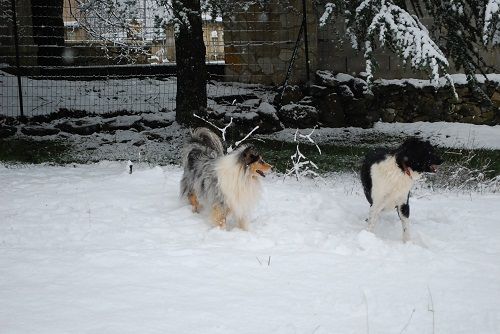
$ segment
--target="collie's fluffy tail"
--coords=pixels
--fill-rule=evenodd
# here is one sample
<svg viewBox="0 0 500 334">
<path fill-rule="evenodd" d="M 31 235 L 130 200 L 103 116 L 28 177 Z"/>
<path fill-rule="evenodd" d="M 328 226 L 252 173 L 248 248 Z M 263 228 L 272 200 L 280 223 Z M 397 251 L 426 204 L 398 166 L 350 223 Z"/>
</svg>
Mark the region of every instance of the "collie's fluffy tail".
<svg viewBox="0 0 500 334">
<path fill-rule="evenodd" d="M 190 140 L 186 144 L 183 149 L 182 162 L 184 169 L 184 174 L 181 183 L 181 195 L 189 195 L 192 191 L 195 174 L 203 170 L 211 160 L 224 155 L 223 144 L 218 136 L 207 128 L 201 127 L 192 131 Z"/>
<path fill-rule="evenodd" d="M 223 155 L 223 147 L 222 143 L 220 139 L 217 135 L 207 128 L 203 127 L 195 128 L 191 133 L 191 137 L 183 149 L 183 166 L 186 167 L 188 163 L 189 156 L 193 154 L 199 157 L 204 156 L 210 158 L 214 158 Z"/>
<path fill-rule="evenodd" d="M 211 149 L 216 152 L 217 156 L 223 155 L 223 145 L 219 137 L 213 132 L 207 128 L 203 127 L 199 127 L 192 131 L 190 143 L 196 143 Z"/>
</svg>

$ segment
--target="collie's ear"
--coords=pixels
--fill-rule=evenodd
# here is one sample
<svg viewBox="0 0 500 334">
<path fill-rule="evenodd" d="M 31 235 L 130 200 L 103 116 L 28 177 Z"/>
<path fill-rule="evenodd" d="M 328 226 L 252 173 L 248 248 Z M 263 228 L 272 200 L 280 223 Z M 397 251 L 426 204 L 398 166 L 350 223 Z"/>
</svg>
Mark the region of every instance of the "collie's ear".
<svg viewBox="0 0 500 334">
<path fill-rule="evenodd" d="M 240 161 L 246 166 L 247 166 L 259 160 L 261 158 L 260 157 L 256 149 L 253 145 L 249 145 L 241 152 L 240 157 Z"/>
</svg>

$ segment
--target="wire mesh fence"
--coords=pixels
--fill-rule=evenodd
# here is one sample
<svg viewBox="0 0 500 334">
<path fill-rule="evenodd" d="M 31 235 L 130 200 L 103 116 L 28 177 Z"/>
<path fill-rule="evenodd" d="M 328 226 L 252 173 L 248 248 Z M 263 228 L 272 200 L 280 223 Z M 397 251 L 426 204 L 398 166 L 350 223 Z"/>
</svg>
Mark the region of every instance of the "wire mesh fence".
<svg viewBox="0 0 500 334">
<path fill-rule="evenodd" d="M 157 0 L 140 0 L 131 2 L 79 0 L 60 0 L 52 3 L 40 0 L 0 0 L 0 47 L 1 115 L 11 117 L 44 115 L 61 111 L 82 111 L 90 113 L 141 112 L 175 110 L 176 83 L 175 23 L 166 12 L 162 12 Z M 242 88 L 252 84 L 277 86 L 282 84 L 293 56 L 295 60 L 290 72 L 299 81 L 304 77 L 304 46 L 301 42 L 295 55 L 294 50 L 303 18 L 300 0 L 293 4 L 276 0 L 239 6 L 229 14 L 214 15 L 203 13 L 203 37 L 206 50 L 206 62 L 210 80 L 208 91 L 209 99 L 244 94 Z M 160 15 L 164 15 L 162 24 L 158 24 Z"/>
</svg>

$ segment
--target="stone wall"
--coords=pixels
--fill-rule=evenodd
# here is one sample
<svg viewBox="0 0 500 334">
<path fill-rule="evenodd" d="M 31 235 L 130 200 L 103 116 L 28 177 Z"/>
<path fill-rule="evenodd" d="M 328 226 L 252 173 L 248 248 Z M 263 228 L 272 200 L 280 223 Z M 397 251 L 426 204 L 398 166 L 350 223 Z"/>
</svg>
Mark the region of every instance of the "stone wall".
<svg viewBox="0 0 500 334">
<path fill-rule="evenodd" d="M 437 87 L 430 85 L 429 80 L 377 80 L 369 90 L 365 79 L 344 74 L 334 74 L 328 71 L 316 71 L 316 84 L 307 92 L 296 85 L 286 89 L 283 99 L 285 103 L 277 112 L 286 127 L 310 127 L 311 123 L 317 121 L 319 125 L 329 127 L 342 127 L 346 126 L 371 127 L 375 121 L 393 122 L 442 121 L 492 125 L 500 124 L 500 80 L 494 80 L 480 84 L 483 90 L 490 99 L 491 103 L 480 98 L 463 82 L 455 83 L 458 99 L 453 96 L 451 88 L 442 81 Z"/>
</svg>

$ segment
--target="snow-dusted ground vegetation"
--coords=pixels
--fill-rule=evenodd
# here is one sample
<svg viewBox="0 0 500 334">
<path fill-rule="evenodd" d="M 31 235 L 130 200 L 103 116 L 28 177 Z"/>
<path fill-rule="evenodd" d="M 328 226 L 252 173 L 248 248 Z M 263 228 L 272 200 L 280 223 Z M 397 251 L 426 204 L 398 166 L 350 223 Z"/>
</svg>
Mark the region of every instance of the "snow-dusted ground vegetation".
<svg viewBox="0 0 500 334">
<path fill-rule="evenodd" d="M 1 333 L 340 333 L 498 333 L 500 329 L 499 301 L 500 253 L 499 194 L 431 190 L 420 185 L 411 198 L 413 243 L 401 243 L 401 228 L 395 211 L 384 215 L 374 235 L 364 230 L 368 206 L 356 177 L 345 174 L 298 182 L 273 175 L 265 179 L 262 200 L 253 215 L 249 233 L 233 228 L 226 232 L 212 228 L 203 215 L 194 215 L 187 204 L 177 197 L 181 170 L 177 167 L 134 166 L 134 172 L 129 175 L 127 163 L 105 162 L 97 164 L 62 167 L 39 166 L 17 167 L 0 166 L 0 301 Z"/>
</svg>

